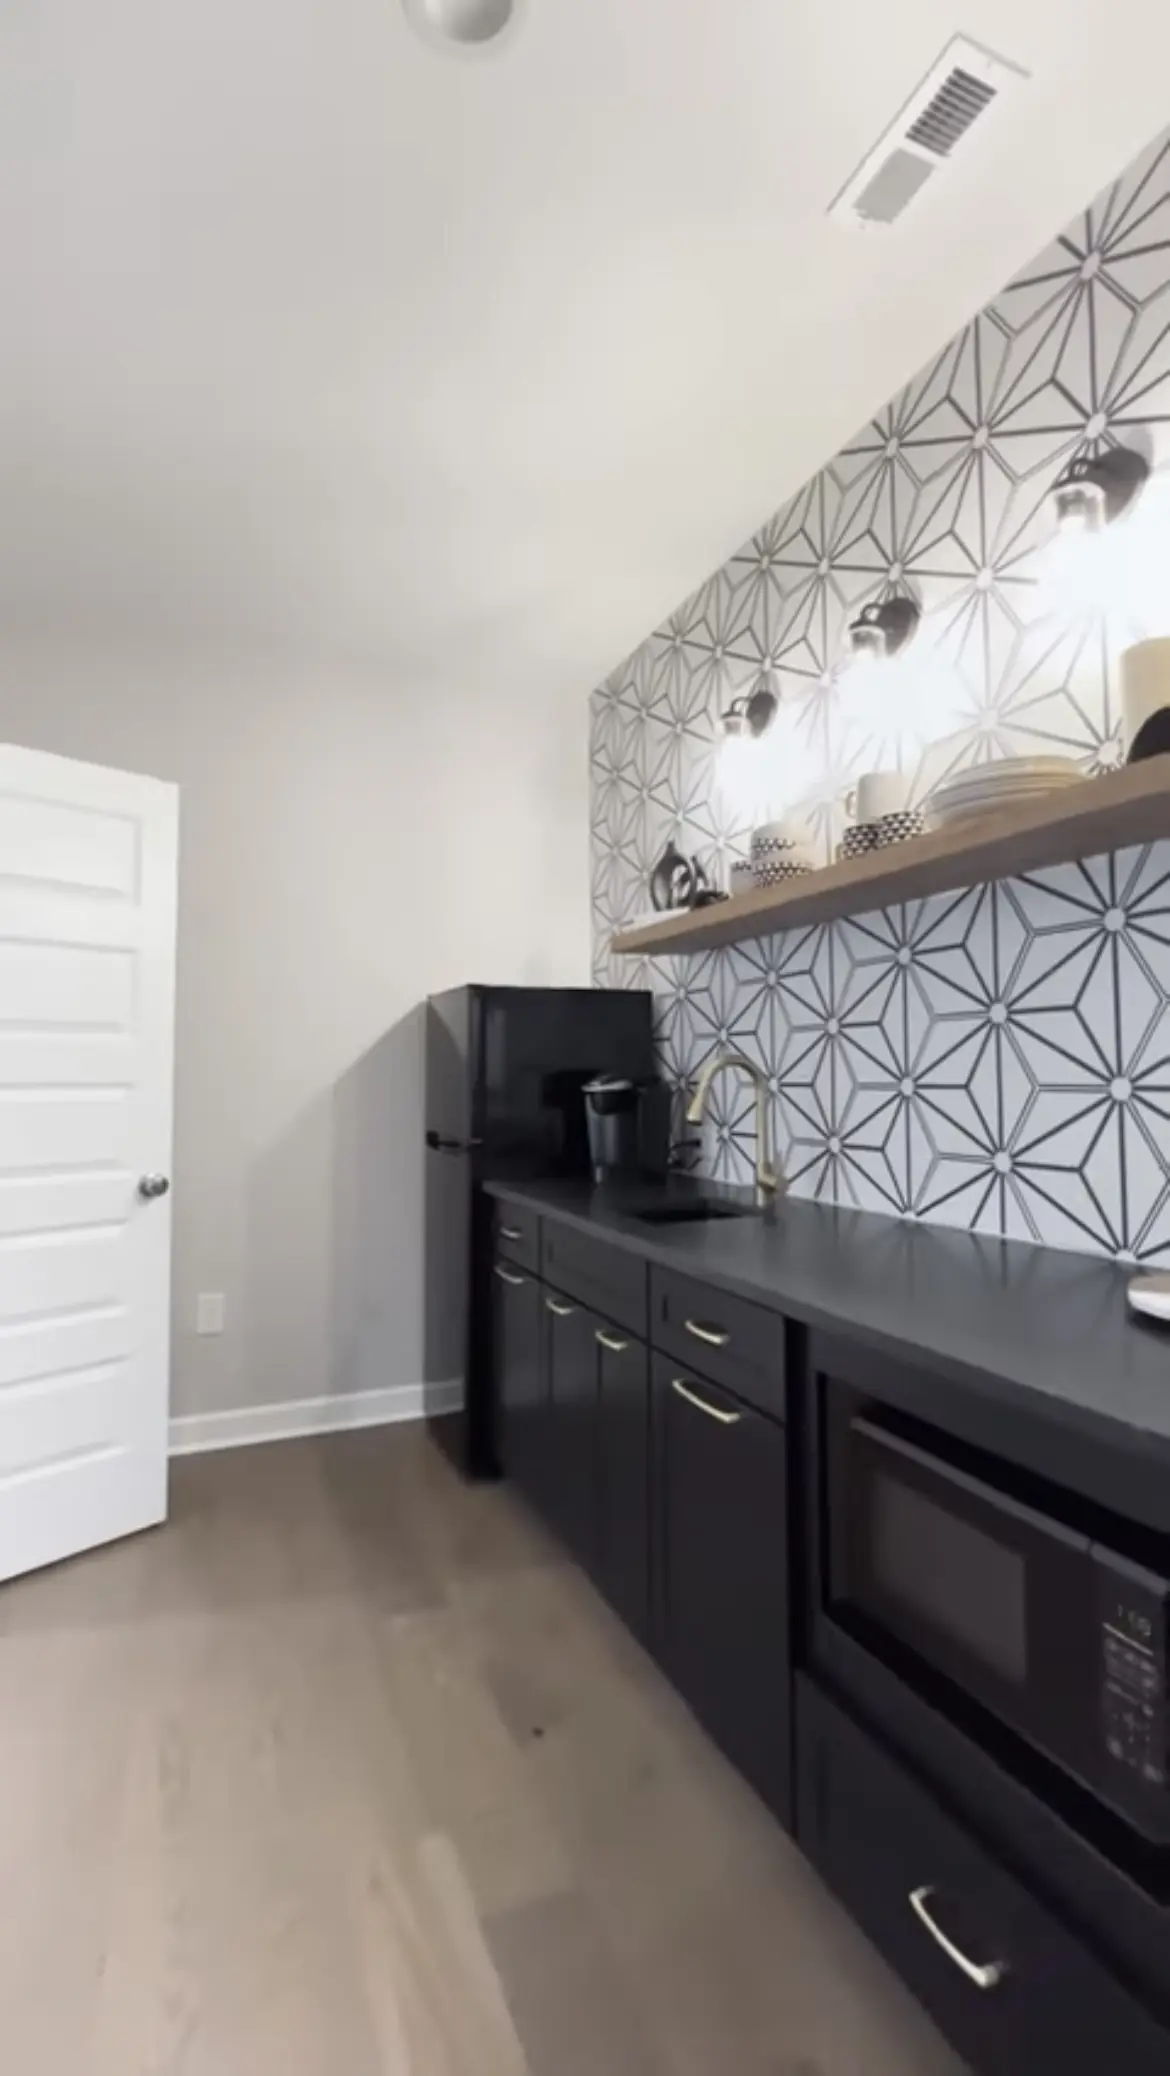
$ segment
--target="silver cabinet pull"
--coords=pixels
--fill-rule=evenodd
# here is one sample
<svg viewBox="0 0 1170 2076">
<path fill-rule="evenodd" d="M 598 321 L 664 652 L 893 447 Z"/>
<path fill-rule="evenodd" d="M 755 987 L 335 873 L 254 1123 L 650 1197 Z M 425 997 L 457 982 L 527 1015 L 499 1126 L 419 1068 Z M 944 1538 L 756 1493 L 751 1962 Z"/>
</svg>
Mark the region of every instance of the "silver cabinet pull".
<svg viewBox="0 0 1170 2076">
<path fill-rule="evenodd" d="M 685 1322 L 686 1330 L 696 1339 L 715 1348 L 727 1347 L 731 1337 L 727 1331 L 706 1326 L 689 1318 Z"/>
<path fill-rule="evenodd" d="M 141 1177 L 137 1186 L 138 1195 L 144 1202 L 164 1197 L 168 1193 L 170 1186 L 169 1178 L 161 1174 L 146 1174 Z"/>
<path fill-rule="evenodd" d="M 628 1341 L 614 1337 L 602 1330 L 595 1330 L 595 1341 L 604 1349 L 615 1354 L 626 1352 L 629 1346 Z"/>
<path fill-rule="evenodd" d="M 674 1392 L 692 1406 L 720 1424 L 727 1426 L 738 1424 L 741 1417 L 738 1412 L 731 1412 L 715 1407 L 691 1390 L 682 1379 L 675 1377 L 672 1381 L 672 1388 Z"/>
<path fill-rule="evenodd" d="M 509 1226 L 501 1226 L 499 1230 L 500 1236 L 504 1239 L 514 1242 L 522 1240 L 524 1236 L 521 1229 Z"/>
<path fill-rule="evenodd" d="M 979 1990 L 988 1991 L 998 1987 L 1008 1971 L 1006 1963 L 996 1962 L 980 1965 L 973 1962 L 946 1936 L 932 1916 L 928 1906 L 935 1893 L 933 1887 L 927 1885 L 914 1889 L 909 1896 L 909 1902 L 917 1917 L 934 1941 L 966 1978 Z"/>
<path fill-rule="evenodd" d="M 495 1275 L 504 1283 L 514 1287 L 520 1287 L 528 1280 L 523 1276 L 513 1273 L 498 1264 L 495 1267 Z"/>
<path fill-rule="evenodd" d="M 546 1309 L 554 1316 L 558 1318 L 565 1318 L 571 1316 L 576 1309 L 573 1305 L 563 1303 L 549 1296 L 546 1300 Z"/>
</svg>

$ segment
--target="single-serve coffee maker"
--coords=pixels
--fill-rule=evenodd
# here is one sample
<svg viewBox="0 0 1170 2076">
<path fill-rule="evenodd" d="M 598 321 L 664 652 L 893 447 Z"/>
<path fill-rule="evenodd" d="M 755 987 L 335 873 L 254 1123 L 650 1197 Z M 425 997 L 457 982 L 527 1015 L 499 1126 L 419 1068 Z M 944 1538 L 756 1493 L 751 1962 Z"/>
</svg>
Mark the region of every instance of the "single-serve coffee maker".
<svg viewBox="0 0 1170 2076">
<path fill-rule="evenodd" d="M 672 1093 L 668 1084 L 662 1080 L 636 1081 L 610 1076 L 601 1076 L 583 1085 L 591 1169 L 597 1183 L 623 1179 L 663 1179 L 667 1172 L 670 1149 Z"/>
</svg>

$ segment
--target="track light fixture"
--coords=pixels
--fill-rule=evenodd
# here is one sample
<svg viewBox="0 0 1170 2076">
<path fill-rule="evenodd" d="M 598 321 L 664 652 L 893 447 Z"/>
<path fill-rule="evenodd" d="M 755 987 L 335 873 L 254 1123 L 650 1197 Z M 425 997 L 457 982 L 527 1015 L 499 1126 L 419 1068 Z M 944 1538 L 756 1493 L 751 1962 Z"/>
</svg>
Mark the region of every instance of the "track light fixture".
<svg viewBox="0 0 1170 2076">
<path fill-rule="evenodd" d="M 911 639 L 919 623 L 920 611 L 914 600 L 903 594 L 894 594 L 878 602 L 867 604 L 850 624 L 848 631 L 850 647 L 854 658 L 876 661 L 886 660 L 898 654 Z"/>
<path fill-rule="evenodd" d="M 767 666 L 761 671 L 752 692 L 736 696 L 721 717 L 722 734 L 729 739 L 757 739 L 764 735 L 774 720 L 780 704 L 780 684 L 778 674 L 772 667 Z"/>
<path fill-rule="evenodd" d="M 1097 533 L 1128 509 L 1151 473 L 1145 457 L 1133 449 L 1113 445 L 1093 455 L 1076 456 L 1053 485 L 1049 495 L 1053 519 L 1059 532 Z"/>
</svg>

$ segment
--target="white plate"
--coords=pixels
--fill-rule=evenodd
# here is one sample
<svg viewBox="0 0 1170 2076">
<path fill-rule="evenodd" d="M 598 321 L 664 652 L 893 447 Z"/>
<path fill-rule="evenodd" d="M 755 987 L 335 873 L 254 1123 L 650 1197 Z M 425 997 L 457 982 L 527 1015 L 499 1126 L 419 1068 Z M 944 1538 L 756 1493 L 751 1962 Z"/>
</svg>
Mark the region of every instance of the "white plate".
<svg viewBox="0 0 1170 2076">
<path fill-rule="evenodd" d="M 994 769 L 961 775 L 934 788 L 932 798 L 939 801 L 968 797 L 1006 797 L 1018 792 L 1035 790 L 1039 787 L 1055 788 L 1084 782 L 1086 775 L 1076 766 L 1050 771 L 1001 773 Z"/>
<path fill-rule="evenodd" d="M 985 817 L 1008 808 L 1050 798 L 1055 788 L 1039 787 L 1030 792 L 1013 794 L 1009 799 L 1002 797 L 981 801 L 952 804 L 941 807 L 933 805 L 928 806 L 927 817 L 929 828 L 935 829 Z"/>
<path fill-rule="evenodd" d="M 1044 774 L 1081 769 L 1075 760 L 1066 754 L 1000 758 L 966 766 L 942 783 L 956 783 L 968 779 L 1000 776 Z"/>
<path fill-rule="evenodd" d="M 1009 773 L 987 772 L 968 774 L 937 786 L 934 791 L 936 797 L 972 792 L 1009 792 L 1024 787 L 1034 787 L 1039 784 L 1054 786 L 1082 783 L 1086 775 L 1078 768 L 1073 766 L 1062 771 Z"/>
</svg>

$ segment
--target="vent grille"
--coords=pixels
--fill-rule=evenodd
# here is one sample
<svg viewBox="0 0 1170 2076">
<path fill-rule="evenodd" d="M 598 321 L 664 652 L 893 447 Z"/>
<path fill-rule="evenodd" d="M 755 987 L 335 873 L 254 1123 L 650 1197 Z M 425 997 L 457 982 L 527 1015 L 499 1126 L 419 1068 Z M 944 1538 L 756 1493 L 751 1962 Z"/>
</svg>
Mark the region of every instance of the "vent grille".
<svg viewBox="0 0 1170 2076">
<path fill-rule="evenodd" d="M 957 149 L 978 124 L 990 147 L 1000 108 L 1009 99 L 1009 91 L 1028 76 L 1021 68 L 965 36 L 954 36 L 830 204 L 830 214 L 836 222 L 856 228 L 892 225 L 927 186 L 936 187 L 930 176 L 949 169 L 961 156 Z"/>
<path fill-rule="evenodd" d="M 961 68 L 955 68 L 906 133 L 909 140 L 939 157 L 946 157 L 996 95 L 997 89 L 987 81 L 976 78 Z"/>
</svg>

